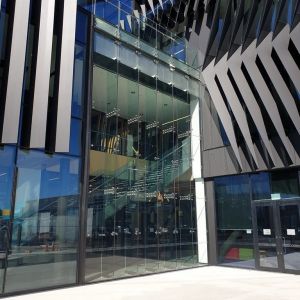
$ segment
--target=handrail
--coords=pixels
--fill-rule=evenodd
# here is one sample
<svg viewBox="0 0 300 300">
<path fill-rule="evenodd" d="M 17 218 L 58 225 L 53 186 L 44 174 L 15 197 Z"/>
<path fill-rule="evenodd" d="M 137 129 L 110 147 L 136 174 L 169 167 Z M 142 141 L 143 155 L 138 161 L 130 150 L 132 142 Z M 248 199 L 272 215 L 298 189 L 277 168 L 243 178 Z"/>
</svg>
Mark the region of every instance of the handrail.
<svg viewBox="0 0 300 300">
<path fill-rule="evenodd" d="M 291 197 L 281 197 L 277 199 L 268 198 L 262 199 L 253 199 L 253 202 L 257 202 L 272 201 L 282 201 L 280 200 L 285 201 L 300 201 L 300 197 L 298 196 L 293 196 Z"/>
<path fill-rule="evenodd" d="M 162 162 L 167 158 L 173 154 L 174 154 L 175 151 L 177 151 L 182 148 L 188 144 L 188 142 L 186 142 L 179 147 L 175 149 L 174 148 L 170 149 L 170 152 L 166 154 L 160 159 L 156 162 Z M 89 191 L 90 194 L 101 188 L 104 184 L 107 184 L 115 179 L 115 177 L 113 177 L 106 181 L 104 182 L 98 186 L 93 189 L 94 190 Z M 129 164 L 127 164 L 123 167 L 119 169 L 121 169 L 121 171 L 117 173 L 119 174 L 116 176 L 119 176 L 123 174 L 132 168 L 129 167 Z M 103 175 L 102 174 L 95 177 L 94 176 L 93 181 L 89 181 L 91 182 L 95 181 L 95 178 L 98 178 Z M 151 156 L 150 154 L 149 158 Z"/>
</svg>

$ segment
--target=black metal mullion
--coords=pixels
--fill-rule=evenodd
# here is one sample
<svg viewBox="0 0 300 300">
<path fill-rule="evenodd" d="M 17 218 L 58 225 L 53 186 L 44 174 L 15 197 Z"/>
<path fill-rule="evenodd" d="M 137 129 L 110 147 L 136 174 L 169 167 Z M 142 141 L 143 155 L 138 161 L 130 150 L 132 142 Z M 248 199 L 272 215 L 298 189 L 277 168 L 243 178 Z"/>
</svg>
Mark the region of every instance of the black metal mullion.
<svg viewBox="0 0 300 300">
<path fill-rule="evenodd" d="M 64 1 L 56 1 L 55 5 L 54 28 L 54 36 L 57 35 L 57 43 L 56 48 L 52 54 L 56 53 L 55 62 L 55 67 L 54 90 L 54 94 L 52 99 L 49 99 L 48 106 L 47 120 L 46 135 L 45 148 L 45 152 L 51 153 L 51 154 L 55 152 L 56 135 L 57 127 L 57 115 L 58 103 L 59 81 L 60 75 L 61 53 L 63 24 L 64 6 Z"/>
<path fill-rule="evenodd" d="M 277 201 L 273 204 L 273 205 L 275 220 L 275 227 L 276 241 L 277 253 L 278 267 L 280 272 L 284 272 L 284 264 L 283 249 L 281 225 L 280 218 L 280 211 L 279 211 L 281 203 Z"/>
<path fill-rule="evenodd" d="M 257 220 L 256 207 L 257 207 L 254 201 L 251 204 L 252 212 L 252 218 L 253 236 L 254 251 L 255 267 L 257 269 L 259 269 L 259 256 L 258 241 L 258 237 Z"/>
<path fill-rule="evenodd" d="M 83 119 L 82 124 L 82 136 L 84 142 L 82 148 L 82 174 L 81 179 L 82 187 L 81 192 L 80 207 L 79 234 L 78 257 L 77 280 L 78 284 L 85 284 L 85 266 L 86 244 L 86 234 L 88 202 L 89 182 L 89 173 L 90 155 L 91 133 L 92 95 L 93 62 L 93 45 L 94 23 L 94 19 L 93 15 L 89 12 L 88 19 L 89 19 L 87 31 L 88 31 L 88 41 L 86 47 L 88 50 L 86 53 L 86 68 L 85 73 L 86 79 L 85 83 L 86 83 L 85 87 L 86 91 L 85 96 L 85 103 Z"/>
</svg>

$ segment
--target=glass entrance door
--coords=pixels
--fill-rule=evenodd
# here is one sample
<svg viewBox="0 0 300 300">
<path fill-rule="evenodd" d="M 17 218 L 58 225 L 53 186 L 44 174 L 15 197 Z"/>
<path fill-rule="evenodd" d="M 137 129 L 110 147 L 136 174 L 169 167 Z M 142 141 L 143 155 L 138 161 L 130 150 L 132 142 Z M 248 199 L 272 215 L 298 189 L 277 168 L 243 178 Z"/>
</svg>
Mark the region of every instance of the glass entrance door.
<svg viewBox="0 0 300 300">
<path fill-rule="evenodd" d="M 299 201 L 293 201 L 285 202 L 287 201 L 282 201 L 278 203 L 278 208 L 280 220 L 280 235 L 282 246 L 283 266 L 285 272 L 300 273 L 300 205 Z"/>
<path fill-rule="evenodd" d="M 256 268 L 260 269 L 279 270 L 282 268 L 282 262 L 280 253 L 282 252 L 279 234 L 278 217 L 276 213 L 276 203 L 271 201 L 265 202 L 257 202 L 255 200 L 252 209 L 253 214 L 254 240 L 255 252 Z"/>
<path fill-rule="evenodd" d="M 300 201 L 280 200 L 271 200 L 267 201 L 254 201 L 252 206 L 253 222 L 254 236 L 255 254 L 256 268 L 260 269 L 294 273 L 300 273 Z"/>
</svg>

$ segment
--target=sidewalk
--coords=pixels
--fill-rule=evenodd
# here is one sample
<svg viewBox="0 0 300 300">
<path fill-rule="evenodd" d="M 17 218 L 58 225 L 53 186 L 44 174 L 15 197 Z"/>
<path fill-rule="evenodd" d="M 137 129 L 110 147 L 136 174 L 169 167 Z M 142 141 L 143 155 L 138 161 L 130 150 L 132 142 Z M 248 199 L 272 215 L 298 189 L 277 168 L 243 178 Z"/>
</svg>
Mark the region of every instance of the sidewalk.
<svg viewBox="0 0 300 300">
<path fill-rule="evenodd" d="M 300 275 L 295 275 L 248 270 L 224 267 L 206 266 L 192 269 L 121 280 L 88 285 L 84 286 L 57 290 L 14 297 L 10 297 L 11 300 L 50 300 L 54 299 L 77 300 L 81 299 L 88 300 L 152 300 L 197 300 L 201 299 L 210 300 L 230 300 L 261 299 L 265 300 L 269 299 L 276 300 L 300 299 Z"/>
</svg>

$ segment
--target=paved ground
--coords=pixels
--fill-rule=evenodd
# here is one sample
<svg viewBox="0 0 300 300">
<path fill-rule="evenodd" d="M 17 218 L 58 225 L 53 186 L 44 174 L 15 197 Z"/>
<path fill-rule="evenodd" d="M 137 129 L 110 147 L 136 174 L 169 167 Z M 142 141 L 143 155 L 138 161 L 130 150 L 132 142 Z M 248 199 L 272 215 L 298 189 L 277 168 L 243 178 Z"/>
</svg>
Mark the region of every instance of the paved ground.
<svg viewBox="0 0 300 300">
<path fill-rule="evenodd" d="M 216 300 L 220 299 L 225 300 L 268 299 L 277 300 L 300 299 L 300 275 L 293 275 L 223 267 L 206 266 L 193 269 L 166 273 L 116 281 L 87 285 L 83 287 L 78 287 L 33 294 L 9 298 L 12 300 L 56 300 L 60 299 L 71 300 L 77 300 L 81 299 L 88 300 L 98 299 L 103 300 L 193 300 Z"/>
</svg>

